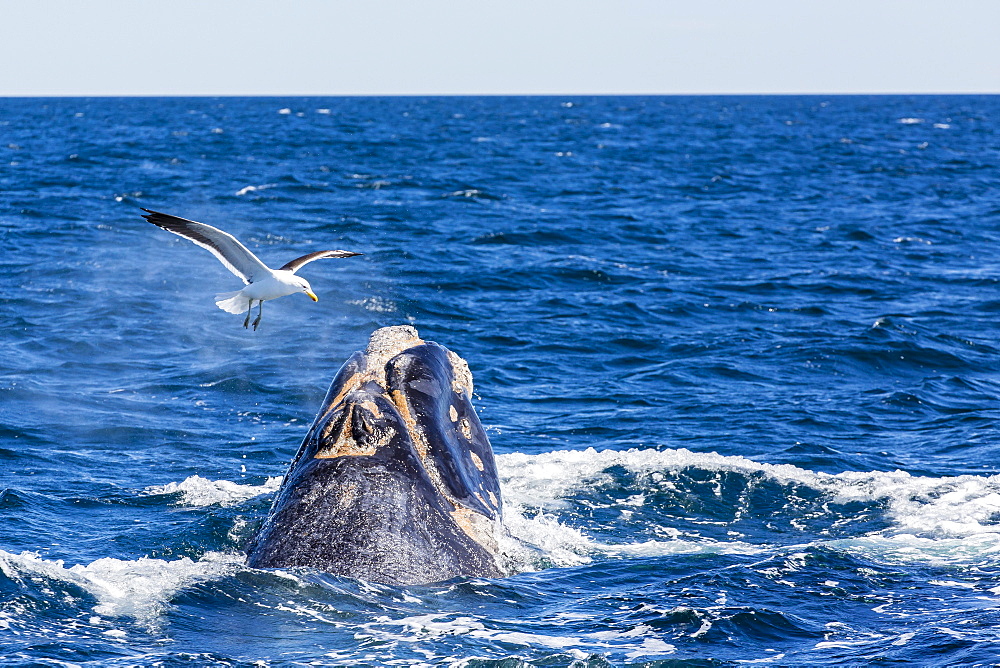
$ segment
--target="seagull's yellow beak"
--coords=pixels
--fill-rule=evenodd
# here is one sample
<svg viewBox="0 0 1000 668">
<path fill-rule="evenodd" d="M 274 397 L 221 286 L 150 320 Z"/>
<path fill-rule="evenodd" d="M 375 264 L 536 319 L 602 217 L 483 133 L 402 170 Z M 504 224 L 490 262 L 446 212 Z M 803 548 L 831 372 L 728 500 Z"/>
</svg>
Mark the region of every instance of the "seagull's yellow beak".
<svg viewBox="0 0 1000 668">
<path fill-rule="evenodd" d="M 318 302 L 318 299 L 316 295 L 310 290 L 305 290 L 306 294 L 315 302 Z"/>
</svg>

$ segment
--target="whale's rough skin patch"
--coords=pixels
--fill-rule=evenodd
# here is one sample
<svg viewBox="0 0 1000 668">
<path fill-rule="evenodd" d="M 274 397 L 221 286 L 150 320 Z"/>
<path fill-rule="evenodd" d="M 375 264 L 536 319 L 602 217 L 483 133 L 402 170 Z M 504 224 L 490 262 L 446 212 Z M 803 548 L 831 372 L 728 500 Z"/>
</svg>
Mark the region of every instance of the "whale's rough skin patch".
<svg viewBox="0 0 1000 668">
<path fill-rule="evenodd" d="M 492 448 L 471 403 L 473 389 L 471 372 L 464 360 L 438 344 L 421 340 L 413 327 L 382 328 L 373 333 L 366 351 L 353 354 L 335 377 L 322 407 L 290 467 L 267 520 L 250 547 L 248 562 L 253 567 L 308 566 L 369 581 L 394 584 L 425 584 L 457 577 L 497 577 L 503 575 L 497 563 L 497 538 L 501 528 L 501 498 Z"/>
</svg>

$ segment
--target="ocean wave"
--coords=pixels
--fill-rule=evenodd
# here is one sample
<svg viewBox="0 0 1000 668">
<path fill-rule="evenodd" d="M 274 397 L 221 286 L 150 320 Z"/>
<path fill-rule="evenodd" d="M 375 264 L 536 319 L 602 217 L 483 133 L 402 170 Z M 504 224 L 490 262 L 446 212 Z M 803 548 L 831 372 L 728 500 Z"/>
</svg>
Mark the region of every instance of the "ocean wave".
<svg viewBox="0 0 1000 668">
<path fill-rule="evenodd" d="M 86 565 L 65 566 L 63 560 L 47 560 L 33 552 L 11 553 L 0 549 L 0 572 L 7 578 L 30 588 L 36 588 L 38 579 L 72 585 L 80 588 L 97 600 L 92 612 L 97 615 L 133 617 L 141 623 L 153 624 L 162 613 L 164 607 L 178 591 L 204 581 L 214 580 L 233 573 L 240 568 L 244 561 L 243 555 L 210 552 L 195 560 L 186 557 L 172 561 L 144 557 L 131 561 L 105 557 Z"/>
<path fill-rule="evenodd" d="M 805 543 L 851 546 L 851 550 L 868 550 L 873 557 L 891 555 L 894 560 L 905 551 L 911 558 L 971 560 L 995 554 L 1000 543 L 1000 476 L 918 477 L 903 471 L 824 473 L 785 464 L 765 464 L 742 457 L 675 449 L 587 450 L 557 451 L 534 455 L 518 453 L 500 455 L 497 459 L 509 526 L 516 537 L 535 546 L 560 565 L 576 564 L 594 554 L 645 556 L 697 553 L 750 553 L 774 549 L 775 544 L 685 538 L 613 544 L 594 531 L 586 532 L 572 526 L 568 518 L 559 516 L 575 496 L 586 495 L 589 506 L 616 509 L 623 524 L 631 513 L 656 502 L 656 494 L 666 487 L 685 495 L 684 482 L 675 477 L 679 472 L 693 470 L 716 474 L 735 474 L 745 481 L 766 479 L 785 486 L 801 487 L 819 493 L 819 498 L 807 506 L 797 505 L 808 522 L 797 523 Z M 825 535 L 833 525 L 852 522 L 851 509 L 857 508 L 872 503 L 876 512 L 884 513 L 885 529 L 832 540 Z M 737 530 L 744 514 L 765 512 L 763 508 L 735 507 L 729 525 Z M 620 468 L 637 476 L 624 491 L 613 471 Z M 722 494 L 723 477 L 705 479 Z M 817 522 L 817 514 L 826 515 L 817 532 L 809 527 Z M 594 489 L 617 491 L 596 499 Z M 780 508 L 792 497 L 772 499 Z M 678 529 L 665 525 L 663 532 L 678 534 Z M 796 505 L 779 513 L 796 513 Z M 795 489 L 775 491 L 796 495 Z"/>
<path fill-rule="evenodd" d="M 544 665 L 653 663 L 658 654 L 627 658 L 647 638 L 678 648 L 663 660 L 804 665 L 899 663 L 989 664 L 998 654 L 996 489 L 999 301 L 996 96 L 617 97 L 569 98 L 138 98 L 2 100 L 5 162 L 0 267 L 4 337 L 0 338 L 0 457 L 8 473 L 0 507 L 7 553 L 37 550 L 44 565 L 12 562 L 17 581 L 0 574 L 1 655 L 23 665 L 421 664 Z M 376 327 L 410 322 L 469 360 L 501 464 L 512 577 L 420 588 L 380 588 L 306 569 L 282 574 L 234 565 L 236 575 L 185 586 L 180 571 L 206 569 L 199 554 L 238 552 L 267 510 L 268 476 L 281 476 L 339 365 Z M 358 249 L 371 262 L 315 264 L 303 270 L 322 301 L 278 300 L 263 328 L 250 333 L 209 301 L 235 279 L 204 251 L 161 237 L 138 217 L 138 205 L 212 222 L 257 220 L 232 231 L 267 261 L 301 245 Z M 142 554 L 181 580 L 174 596 L 160 599 L 161 633 L 144 635 L 129 616 L 97 615 L 93 583 L 72 584 L 71 563 L 101 579 L 99 557 L 137 561 Z M 354 636 L 381 618 L 397 640 Z M 456 635 L 413 632 L 427 614 Z M 604 649 L 587 633 L 616 633 Z"/>
<path fill-rule="evenodd" d="M 522 623 L 518 629 L 491 628 L 484 621 L 468 615 L 451 613 L 417 615 L 394 619 L 383 619 L 362 626 L 358 633 L 359 637 L 385 643 L 410 643 L 458 636 L 475 641 L 486 641 L 524 648 L 542 648 L 565 651 L 573 660 L 581 661 L 596 653 L 612 652 L 621 653 L 630 661 L 646 657 L 671 655 L 677 647 L 658 638 L 656 630 L 650 626 L 639 625 L 626 631 L 598 630 L 568 635 L 556 632 L 545 633 L 543 628 L 534 630 Z M 451 665 L 462 666 L 470 665 L 470 661 L 461 661 Z"/>
<path fill-rule="evenodd" d="M 180 494 L 179 503 L 189 506 L 198 507 L 213 505 L 229 506 L 238 504 L 261 495 L 274 492 L 279 488 L 282 477 L 268 477 L 265 483 L 258 485 L 241 484 L 225 480 L 210 480 L 197 475 L 193 475 L 180 482 L 175 482 L 147 487 L 143 492 L 147 495 L 165 495 Z"/>
<path fill-rule="evenodd" d="M 242 188 L 235 192 L 236 197 L 273 188 L 279 185 L 276 183 L 266 183 L 259 185 L 249 185 Z"/>
</svg>

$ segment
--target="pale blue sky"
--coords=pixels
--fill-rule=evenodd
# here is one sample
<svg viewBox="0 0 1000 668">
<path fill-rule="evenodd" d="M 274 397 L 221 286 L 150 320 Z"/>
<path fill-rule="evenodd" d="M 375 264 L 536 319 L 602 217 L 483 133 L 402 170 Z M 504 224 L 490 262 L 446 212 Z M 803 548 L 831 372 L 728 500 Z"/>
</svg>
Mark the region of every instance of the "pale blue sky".
<svg viewBox="0 0 1000 668">
<path fill-rule="evenodd" d="M 0 0 L 4 36 L 0 40 L 0 96 L 51 95 L 234 95 L 818 93 L 921 93 L 1000 92 L 1000 0 L 726 0 L 496 0 L 283 0 Z"/>
</svg>

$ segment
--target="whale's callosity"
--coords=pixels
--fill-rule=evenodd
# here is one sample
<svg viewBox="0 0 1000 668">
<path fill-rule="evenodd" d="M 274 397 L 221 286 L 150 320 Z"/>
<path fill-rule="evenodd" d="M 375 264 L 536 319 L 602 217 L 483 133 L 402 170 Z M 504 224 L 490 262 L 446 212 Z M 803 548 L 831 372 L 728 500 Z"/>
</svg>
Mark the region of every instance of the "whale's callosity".
<svg viewBox="0 0 1000 668">
<path fill-rule="evenodd" d="M 322 407 L 290 467 L 266 521 L 250 547 L 248 563 L 254 567 L 306 566 L 374 582 L 405 584 L 433 583 L 456 577 L 496 577 L 503 574 L 497 560 L 501 513 L 500 491 L 491 445 L 471 403 L 472 379 L 465 361 L 437 343 L 421 341 L 413 327 L 386 327 L 373 333 L 367 351 L 355 353 L 336 375 Z"/>
</svg>

